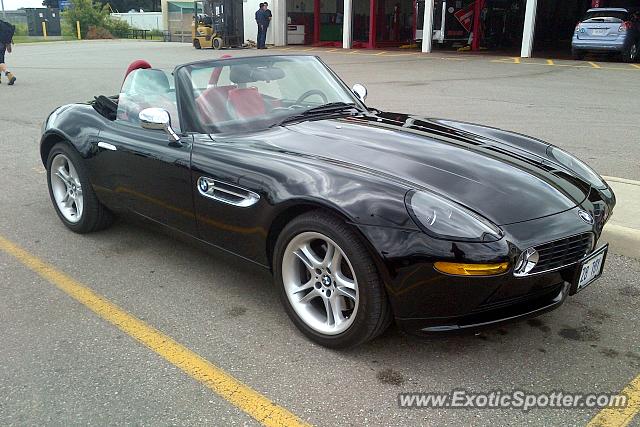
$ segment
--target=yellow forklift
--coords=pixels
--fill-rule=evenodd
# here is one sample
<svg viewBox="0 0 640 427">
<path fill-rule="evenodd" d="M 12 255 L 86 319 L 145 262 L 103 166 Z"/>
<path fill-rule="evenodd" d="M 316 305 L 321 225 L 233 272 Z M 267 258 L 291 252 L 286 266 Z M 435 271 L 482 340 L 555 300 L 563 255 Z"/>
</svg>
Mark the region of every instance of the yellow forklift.
<svg viewBox="0 0 640 427">
<path fill-rule="evenodd" d="M 193 46 L 197 49 L 207 48 L 220 49 L 224 47 L 241 47 L 243 44 L 243 0 L 204 0 L 202 1 L 194 1 L 194 14 L 192 26 L 192 34 Z"/>
</svg>

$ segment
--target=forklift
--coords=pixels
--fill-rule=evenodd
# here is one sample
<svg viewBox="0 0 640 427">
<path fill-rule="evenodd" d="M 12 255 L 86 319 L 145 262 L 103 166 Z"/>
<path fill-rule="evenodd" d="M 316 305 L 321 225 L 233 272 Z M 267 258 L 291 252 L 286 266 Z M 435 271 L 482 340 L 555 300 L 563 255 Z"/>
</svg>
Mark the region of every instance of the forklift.
<svg viewBox="0 0 640 427">
<path fill-rule="evenodd" d="M 202 1 L 194 1 L 194 14 L 192 26 L 192 35 L 193 45 L 195 49 L 212 48 L 217 50 L 226 47 L 242 47 L 243 43 L 243 0 L 204 0 Z"/>
</svg>

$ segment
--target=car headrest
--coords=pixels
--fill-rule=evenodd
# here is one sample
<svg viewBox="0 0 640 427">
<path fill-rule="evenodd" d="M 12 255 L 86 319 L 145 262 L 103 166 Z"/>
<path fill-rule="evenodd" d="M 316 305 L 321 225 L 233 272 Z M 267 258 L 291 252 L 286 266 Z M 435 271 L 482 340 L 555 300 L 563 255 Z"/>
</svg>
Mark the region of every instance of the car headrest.
<svg viewBox="0 0 640 427">
<path fill-rule="evenodd" d="M 151 64 L 148 62 L 144 60 L 139 59 L 134 61 L 129 65 L 127 69 L 124 78 L 123 83 L 124 85 L 124 82 L 132 71 L 140 69 L 148 69 L 152 68 Z"/>
<path fill-rule="evenodd" d="M 285 77 L 284 71 L 282 69 L 274 67 L 268 67 L 252 68 L 247 64 L 231 65 L 230 74 L 230 79 L 234 84 L 251 83 L 261 81 L 269 81 L 281 79 Z"/>
<path fill-rule="evenodd" d="M 219 66 L 220 67 L 215 67 L 212 72 L 209 83 L 209 85 L 217 85 L 219 79 L 222 72 L 223 67 Z M 232 58 L 232 55 L 226 54 L 225 54 L 220 57 L 220 59 L 225 59 Z"/>
<path fill-rule="evenodd" d="M 131 72 L 123 85 L 121 92 L 125 93 L 146 94 L 152 94 L 165 93 L 170 91 L 170 83 L 166 73 L 164 71 L 157 69 L 138 69 Z"/>
</svg>

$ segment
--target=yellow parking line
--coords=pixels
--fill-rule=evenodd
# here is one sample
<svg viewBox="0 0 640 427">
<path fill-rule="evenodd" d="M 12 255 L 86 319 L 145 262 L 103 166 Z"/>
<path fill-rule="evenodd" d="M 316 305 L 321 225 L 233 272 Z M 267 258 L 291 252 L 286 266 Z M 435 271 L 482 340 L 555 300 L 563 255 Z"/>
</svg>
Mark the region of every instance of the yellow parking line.
<svg viewBox="0 0 640 427">
<path fill-rule="evenodd" d="M 249 387 L 166 335 L 140 320 L 47 263 L 32 255 L 9 240 L 0 235 L 0 250 L 11 256 L 105 320 L 111 323 L 195 379 L 199 381 L 223 398 L 243 411 L 265 426 L 303 426 L 308 425 L 290 412 Z"/>
<path fill-rule="evenodd" d="M 386 52 L 387 51 L 382 51 L 378 53 L 376 53 L 376 56 L 384 55 Z"/>
<path fill-rule="evenodd" d="M 591 65 L 591 67 L 599 69 L 602 68 L 601 66 L 593 62 L 589 62 L 591 61 L 587 62 Z"/>
<path fill-rule="evenodd" d="M 619 394 L 626 395 L 628 399 L 627 406 L 623 408 L 606 408 L 601 411 L 588 423 L 587 427 L 624 427 L 629 425 L 633 419 L 640 411 L 640 374 L 635 378 Z"/>
<path fill-rule="evenodd" d="M 630 65 L 635 68 L 636 68 L 640 69 L 640 65 L 636 64 L 628 64 Z"/>
<path fill-rule="evenodd" d="M 551 66 L 555 65 L 554 61 L 552 59 L 547 59 L 546 61 L 548 66 L 549 65 L 553 65 Z"/>
</svg>

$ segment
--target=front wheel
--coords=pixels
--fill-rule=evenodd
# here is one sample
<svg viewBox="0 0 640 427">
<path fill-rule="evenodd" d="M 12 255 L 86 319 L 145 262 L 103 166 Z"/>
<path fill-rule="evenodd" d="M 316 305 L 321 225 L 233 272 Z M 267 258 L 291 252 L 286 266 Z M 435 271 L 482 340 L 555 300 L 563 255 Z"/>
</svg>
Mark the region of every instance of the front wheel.
<svg viewBox="0 0 640 427">
<path fill-rule="evenodd" d="M 72 147 L 65 143 L 58 143 L 50 151 L 47 162 L 47 181 L 51 200 L 58 215 L 64 224 L 73 231 L 79 233 L 87 233 L 105 228 L 111 224 L 113 218 L 111 212 L 100 203 L 88 179 L 88 175 L 81 157 Z"/>
<path fill-rule="evenodd" d="M 212 41 L 212 45 L 213 49 L 218 50 L 222 48 L 223 46 L 223 42 L 222 38 L 218 37 L 215 37 Z"/>
<path fill-rule="evenodd" d="M 294 323 L 307 337 L 324 346 L 334 348 L 351 347 L 372 339 L 384 331 L 390 323 L 390 310 L 385 291 L 372 258 L 357 234 L 341 219 L 321 211 L 315 211 L 296 218 L 287 225 L 278 238 L 274 253 L 274 268 L 275 278 L 285 310 Z"/>
</svg>

